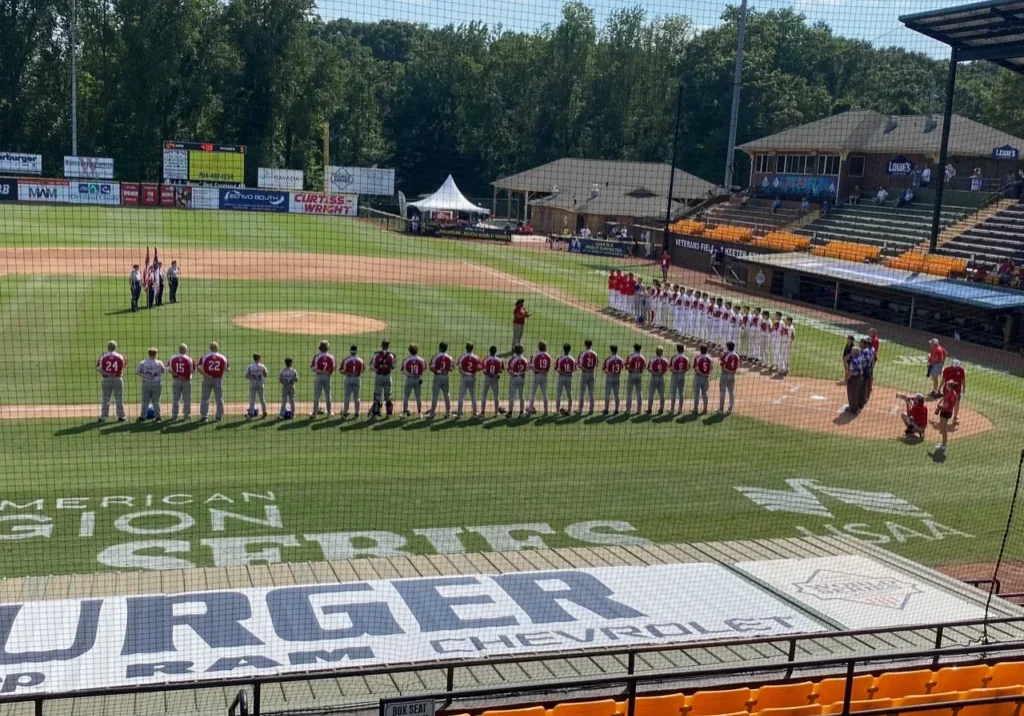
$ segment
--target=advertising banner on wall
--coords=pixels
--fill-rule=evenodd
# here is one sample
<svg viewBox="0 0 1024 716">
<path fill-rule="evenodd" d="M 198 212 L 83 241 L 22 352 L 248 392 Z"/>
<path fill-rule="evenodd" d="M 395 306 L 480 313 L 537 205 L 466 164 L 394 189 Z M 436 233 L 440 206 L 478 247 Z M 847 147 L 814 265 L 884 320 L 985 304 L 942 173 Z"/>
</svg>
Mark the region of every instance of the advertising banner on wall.
<svg viewBox="0 0 1024 716">
<path fill-rule="evenodd" d="M 290 211 L 294 213 L 311 214 L 320 214 L 336 216 L 356 217 L 358 213 L 358 197 L 354 195 L 338 194 L 327 195 L 327 194 L 304 192 L 298 192 L 291 195 Z"/>
<path fill-rule="evenodd" d="M 108 158 L 73 156 L 64 156 L 64 177 L 69 178 L 104 179 L 112 179 L 114 171 L 114 159 Z"/>
<path fill-rule="evenodd" d="M 328 166 L 328 173 L 331 192 L 352 194 L 394 196 L 395 169 Z"/>
<path fill-rule="evenodd" d="M 220 189 L 209 187 L 192 187 L 191 196 L 191 208 L 196 209 L 210 209 L 215 210 L 219 208 Z"/>
<path fill-rule="evenodd" d="M 280 191 L 256 189 L 219 189 L 220 195 L 219 208 L 229 210 L 261 211 L 272 212 L 289 212 L 289 193 Z"/>
<path fill-rule="evenodd" d="M 886 174 L 894 176 L 909 176 L 913 174 L 915 169 L 915 165 L 912 161 L 901 155 L 893 158 L 888 161 L 886 167 Z"/>
<path fill-rule="evenodd" d="M 18 198 L 18 180 L 11 178 L 0 178 L 0 201 L 16 201 Z"/>
<path fill-rule="evenodd" d="M 1015 160 L 1019 159 L 1019 152 L 1018 148 L 1009 145 L 1005 145 L 1001 147 L 994 148 L 992 155 L 994 159 L 1001 160 Z"/>
<path fill-rule="evenodd" d="M 159 185 L 159 204 L 162 206 L 166 206 L 171 207 L 175 206 L 176 196 L 176 187 L 172 185 L 164 184 Z"/>
<path fill-rule="evenodd" d="M 274 189 L 296 191 L 302 191 L 304 187 L 304 173 L 300 170 L 265 168 L 262 167 L 258 169 L 258 188 Z"/>
<path fill-rule="evenodd" d="M 65 180 L 35 179 L 20 179 L 17 184 L 19 201 L 66 203 L 70 202 L 70 194 L 69 183 Z"/>
<path fill-rule="evenodd" d="M 42 155 L 38 154 L 31 154 L 15 152 L 0 152 L 0 173 L 15 174 L 27 174 L 38 175 L 42 173 Z"/>
<path fill-rule="evenodd" d="M 760 186 L 761 194 L 765 195 L 804 196 L 809 196 L 813 198 L 824 197 L 835 197 L 837 189 L 837 177 L 821 177 L 801 175 L 776 175 L 771 177 L 763 177 Z"/>
<path fill-rule="evenodd" d="M 140 204 L 140 194 L 141 192 L 139 183 L 125 183 L 121 182 L 121 205 L 134 206 Z"/>
<path fill-rule="evenodd" d="M 103 182 L 87 182 L 73 181 L 69 183 L 71 203 L 105 205 L 111 206 L 120 204 L 121 196 L 119 183 Z"/>
<path fill-rule="evenodd" d="M 626 257 L 630 255 L 632 245 L 624 242 L 610 241 L 605 241 L 593 239 L 574 238 L 570 239 L 568 249 L 570 253 L 574 253 L 603 256 L 620 257 Z"/>
<path fill-rule="evenodd" d="M 160 202 L 160 185 L 156 184 L 144 184 L 141 185 L 141 204 L 145 206 L 158 206 Z"/>
</svg>

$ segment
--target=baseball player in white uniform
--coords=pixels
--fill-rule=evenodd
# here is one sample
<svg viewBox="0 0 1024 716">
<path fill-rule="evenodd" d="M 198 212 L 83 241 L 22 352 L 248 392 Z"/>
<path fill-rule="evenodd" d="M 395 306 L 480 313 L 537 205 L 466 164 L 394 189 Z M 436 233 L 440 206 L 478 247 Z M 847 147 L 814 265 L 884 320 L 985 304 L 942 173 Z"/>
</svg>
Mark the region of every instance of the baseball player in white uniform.
<svg viewBox="0 0 1024 716">
<path fill-rule="evenodd" d="M 261 417 L 266 418 L 267 414 L 265 396 L 265 382 L 269 374 L 267 368 L 262 362 L 262 355 L 256 352 L 253 356 L 253 362 L 246 368 L 245 377 L 249 384 L 249 406 L 246 415 L 247 420 L 253 419 L 256 415 L 256 401 L 259 400 Z"/>
<path fill-rule="evenodd" d="M 162 419 L 161 414 L 160 400 L 162 385 L 162 377 L 166 367 L 158 358 L 158 350 L 151 347 L 148 351 L 148 357 L 140 362 L 136 370 L 136 374 L 141 380 L 141 407 L 138 422 L 143 422 L 147 417 L 148 409 L 153 408 L 155 421 L 159 423 Z"/>
<path fill-rule="evenodd" d="M 784 374 L 789 373 L 791 352 L 796 333 L 792 317 L 786 317 L 786 318 L 780 329 L 780 337 L 779 346 L 780 352 L 778 362 L 778 369 Z"/>
<path fill-rule="evenodd" d="M 279 419 L 286 419 L 291 416 L 295 416 L 295 390 L 299 377 L 298 373 L 293 367 L 293 359 L 287 356 L 284 361 L 285 366 L 279 373 L 278 379 L 281 386 L 281 401 L 280 410 L 278 414 Z"/>
</svg>

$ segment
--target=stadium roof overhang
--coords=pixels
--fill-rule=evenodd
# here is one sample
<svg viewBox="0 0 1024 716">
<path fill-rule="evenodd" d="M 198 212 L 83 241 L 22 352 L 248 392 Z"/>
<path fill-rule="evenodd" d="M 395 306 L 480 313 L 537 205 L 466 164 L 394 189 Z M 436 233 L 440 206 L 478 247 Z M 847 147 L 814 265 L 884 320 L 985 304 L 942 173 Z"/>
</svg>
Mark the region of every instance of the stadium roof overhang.
<svg viewBox="0 0 1024 716">
<path fill-rule="evenodd" d="M 1024 74 L 1024 0 L 988 0 L 984 2 L 967 4 L 939 10 L 928 11 L 901 16 L 900 21 L 908 28 L 952 47 L 952 58 L 957 62 L 985 60 L 995 63 L 1013 71 Z"/>
</svg>

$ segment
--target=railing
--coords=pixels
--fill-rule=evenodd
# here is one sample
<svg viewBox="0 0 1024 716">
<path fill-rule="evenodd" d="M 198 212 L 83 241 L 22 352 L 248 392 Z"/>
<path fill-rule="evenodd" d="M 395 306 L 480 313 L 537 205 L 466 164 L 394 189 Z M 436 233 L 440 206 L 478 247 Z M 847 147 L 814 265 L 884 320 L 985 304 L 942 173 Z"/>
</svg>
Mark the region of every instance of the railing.
<svg viewBox="0 0 1024 716">
<path fill-rule="evenodd" d="M 959 216 L 957 219 L 941 224 L 941 230 L 944 231 L 962 223 L 969 221 L 980 212 L 1005 197 L 1007 190 L 1016 187 L 1016 182 L 1009 184 L 1005 184 L 997 190 L 989 193 L 985 197 L 980 204 Z"/>
<path fill-rule="evenodd" d="M 1024 631 L 1024 615 L 984 620 L 980 619 L 900 626 L 882 629 L 874 628 L 720 640 L 613 648 L 586 649 L 477 659 L 455 659 L 386 666 L 344 668 L 227 678 L 215 681 L 200 680 L 81 690 L 50 694 L 0 694 L 0 708 L 13 703 L 33 702 L 35 716 L 43 716 L 46 702 L 133 694 L 221 688 L 249 688 L 252 699 L 238 695 L 232 705 L 239 710 L 245 702 L 254 716 L 261 714 L 263 688 L 268 685 L 432 671 L 444 673 L 446 688 L 434 695 L 449 702 L 470 692 L 454 690 L 456 670 L 476 667 L 534 663 L 580 658 L 623 657 L 626 661 L 626 673 L 590 679 L 508 684 L 473 691 L 477 696 L 512 692 L 532 693 L 548 689 L 567 689 L 579 686 L 626 684 L 635 691 L 638 684 L 673 678 L 677 680 L 760 672 L 784 669 L 788 680 L 797 670 L 818 666 L 857 664 L 923 658 L 937 665 L 944 657 L 1017 651 L 1024 655 L 1024 642 L 1019 635 L 995 644 L 949 647 L 950 632 L 955 630 L 1009 627 Z M 709 648 L 752 647 L 757 645 L 768 646 L 781 658 L 777 661 L 693 670 L 636 673 L 637 657 L 662 652 L 677 653 Z M 798 661 L 796 657 L 801 644 L 820 640 L 832 643 L 840 639 L 906 634 L 915 632 L 925 634 L 933 646 L 926 650 L 908 652 L 882 651 L 873 654 Z M 961 639 L 978 637 L 958 635 Z"/>
</svg>

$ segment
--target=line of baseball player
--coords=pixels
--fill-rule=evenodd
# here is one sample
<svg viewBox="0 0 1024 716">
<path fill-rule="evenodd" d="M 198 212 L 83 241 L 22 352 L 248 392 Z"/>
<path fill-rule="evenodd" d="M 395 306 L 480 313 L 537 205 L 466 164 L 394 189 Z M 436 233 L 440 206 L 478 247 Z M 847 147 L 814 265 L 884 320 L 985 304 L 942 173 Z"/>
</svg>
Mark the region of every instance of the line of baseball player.
<svg viewBox="0 0 1024 716">
<path fill-rule="evenodd" d="M 640 278 L 614 270 L 608 277 L 608 305 L 613 312 L 714 346 L 723 346 L 731 340 L 743 360 L 748 359 L 783 374 L 788 373 L 792 348 L 796 335 L 793 319 L 776 310 L 773 321 L 769 311 L 756 307 L 752 313 L 748 305 L 733 305 L 731 300 L 675 284 L 662 286 L 656 279 L 651 287 L 645 287 Z"/>
<path fill-rule="evenodd" d="M 545 415 L 549 415 L 548 376 L 553 371 L 556 376 L 555 411 L 566 416 L 572 411 L 574 377 L 579 374 L 578 414 L 582 414 L 586 402 L 589 415 L 594 412 L 595 375 L 599 365 L 605 378 L 603 415 L 620 413 L 620 376 L 626 375 L 626 415 L 635 404 L 638 415 L 643 409 L 643 378 L 648 377 L 647 415 L 653 412 L 656 397 L 658 414 L 665 412 L 666 379 L 669 375 L 669 414 L 685 410 L 685 381 L 692 364 L 681 342 L 670 359 L 659 345 L 650 361 L 642 353 L 642 346 L 634 343 L 633 352 L 623 359 L 616 345 L 609 346 L 609 355 L 601 360 L 588 339 L 577 357 L 567 342 L 561 355 L 554 359 L 542 340 L 528 359 L 522 346 L 517 344 L 507 362 L 497 355 L 497 347 L 492 345 L 484 358 L 475 355 L 473 343 L 467 343 L 463 354 L 455 360 L 448 352 L 448 343 L 442 342 L 428 364 L 413 343 L 401 364 L 385 340 L 366 365 L 354 344 L 340 364 L 331 353 L 328 341 L 322 341 L 310 363 L 313 379 L 313 406 L 309 418 L 321 416 L 321 399 L 329 417 L 333 414 L 332 376 L 336 372 L 344 376 L 343 416 L 360 416 L 362 375 L 368 368 L 374 375 L 374 393 L 369 415 L 374 418 L 393 415 L 392 375 L 397 369 L 404 377 L 402 415 L 411 417 L 410 400 L 414 400 L 416 415 L 422 415 L 422 383 L 428 371 L 433 375 L 431 405 L 425 416 L 432 418 L 443 400 L 445 418 L 451 415 L 450 375 L 457 370 L 460 381 L 455 417 L 461 417 L 467 397 L 474 417 L 485 415 L 488 398 L 493 399 L 494 413 L 512 417 L 517 402 L 520 416 L 536 414 L 538 397 Z M 224 417 L 223 381 L 231 365 L 215 341 L 197 363 L 189 354 L 187 345 L 181 344 L 166 366 L 159 358 L 158 348 L 151 348 L 135 370 L 141 382 L 140 422 L 151 418 L 161 422 L 162 379 L 167 372 L 172 377 L 172 421 L 181 414 L 186 421 L 191 419 L 191 380 L 196 373 L 201 376 L 200 420 L 208 420 L 211 397 L 215 405 L 215 421 Z M 117 343 L 111 340 L 95 365 L 102 384 L 101 423 L 108 419 L 112 401 L 119 421 L 126 420 L 123 404 L 123 372 L 127 361 L 117 350 Z M 259 354 L 253 354 L 253 361 L 244 372 L 249 388 L 247 419 L 267 416 L 265 385 L 270 373 Z M 731 340 L 718 360 L 721 369 L 719 413 L 731 414 L 735 400 L 735 375 L 742 362 Z M 694 359 L 693 413 L 707 413 L 708 390 L 714 362 L 703 343 Z M 295 413 L 295 390 L 300 377 L 289 356 L 277 376 L 281 387 L 279 419 L 290 419 Z M 508 410 L 500 405 L 499 379 L 506 371 L 509 375 Z M 526 406 L 526 374 L 533 374 L 529 400 Z M 477 376 L 484 377 L 478 413 Z"/>
</svg>

